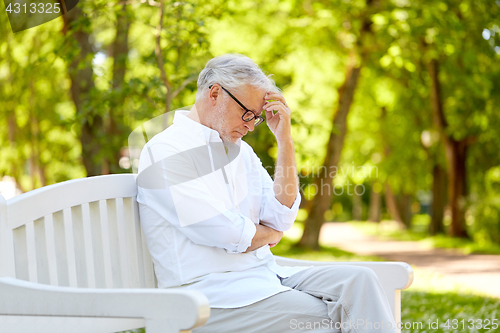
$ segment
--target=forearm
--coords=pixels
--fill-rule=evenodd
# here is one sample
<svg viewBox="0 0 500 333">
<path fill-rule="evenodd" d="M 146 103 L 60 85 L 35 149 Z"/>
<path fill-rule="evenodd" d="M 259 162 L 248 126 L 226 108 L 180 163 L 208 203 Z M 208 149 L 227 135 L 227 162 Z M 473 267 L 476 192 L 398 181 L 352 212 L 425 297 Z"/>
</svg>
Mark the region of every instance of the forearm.
<svg viewBox="0 0 500 333">
<path fill-rule="evenodd" d="M 256 224 L 256 232 L 251 244 L 244 253 L 250 252 L 268 244 L 273 244 L 279 242 L 283 233 L 275 230 L 271 228 L 260 224 Z"/>
<path fill-rule="evenodd" d="M 278 156 L 274 181 L 274 190 L 276 198 L 280 203 L 290 208 L 291 208 L 296 198 L 298 189 L 298 180 L 296 163 L 295 158 L 295 151 L 293 142 L 290 136 L 289 140 L 278 141 Z"/>
</svg>

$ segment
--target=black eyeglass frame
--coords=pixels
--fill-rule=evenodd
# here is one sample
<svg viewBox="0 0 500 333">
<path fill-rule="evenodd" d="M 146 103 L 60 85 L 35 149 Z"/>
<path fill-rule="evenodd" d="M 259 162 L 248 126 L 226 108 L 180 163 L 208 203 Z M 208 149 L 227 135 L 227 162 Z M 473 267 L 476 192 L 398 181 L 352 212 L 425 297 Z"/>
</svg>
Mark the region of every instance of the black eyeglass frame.
<svg viewBox="0 0 500 333">
<path fill-rule="evenodd" d="M 266 120 L 262 117 L 263 116 L 257 115 L 251 110 L 245 107 L 237 98 L 232 95 L 229 91 L 219 84 L 219 85 L 223 90 L 227 92 L 230 97 L 241 107 L 242 107 L 245 112 L 242 116 L 242 120 L 246 122 L 249 122 L 255 119 L 257 119 L 254 124 L 255 128 L 256 127 Z M 249 112 L 252 114 L 252 118 L 248 119 L 245 119 L 245 114 L 246 116 Z M 213 85 L 210 85 L 209 88 L 210 90 Z"/>
</svg>

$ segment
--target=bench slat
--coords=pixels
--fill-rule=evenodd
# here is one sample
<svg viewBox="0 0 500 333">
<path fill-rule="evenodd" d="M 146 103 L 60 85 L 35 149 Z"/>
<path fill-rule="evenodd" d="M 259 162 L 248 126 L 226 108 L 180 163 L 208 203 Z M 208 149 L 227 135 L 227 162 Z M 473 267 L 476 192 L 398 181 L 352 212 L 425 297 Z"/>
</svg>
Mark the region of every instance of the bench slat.
<svg viewBox="0 0 500 333">
<path fill-rule="evenodd" d="M 38 280 L 37 265 L 36 260 L 35 237 L 34 226 L 33 221 L 31 221 L 25 224 L 25 237 L 27 245 L 26 244 L 27 252 L 27 256 L 28 274 L 30 282 L 37 282 Z"/>
<path fill-rule="evenodd" d="M 35 253 L 34 253 L 36 265 L 37 280 L 35 282 L 47 284 L 50 284 L 50 278 L 48 262 L 47 240 L 46 235 L 46 228 L 45 217 L 33 221 L 33 232 L 34 230 L 33 238 L 34 236 Z"/>
<path fill-rule="evenodd" d="M 83 220 L 82 207 L 81 205 L 71 207 L 71 216 L 73 232 L 72 235 L 72 239 L 74 246 L 75 261 L 76 267 L 77 287 L 89 287 L 89 280 L 87 262 L 87 255 L 85 247 Z"/>
<path fill-rule="evenodd" d="M 49 275 L 50 285 L 58 286 L 57 261 L 56 240 L 54 232 L 53 214 L 45 216 L 46 245 L 47 243 L 47 256 L 48 254 L 47 260 Z"/>
<path fill-rule="evenodd" d="M 29 281 L 28 262 L 28 254 L 26 234 L 26 226 L 24 225 L 12 231 L 14 239 L 14 257 L 16 263 L 25 263 L 22 265 L 15 264 L 15 269 L 16 277 L 20 279 Z"/>
<path fill-rule="evenodd" d="M 113 279 L 112 255 L 111 254 L 110 242 L 108 241 L 110 238 L 110 234 L 108 228 L 108 212 L 106 206 L 106 200 L 100 200 L 99 203 L 100 216 L 102 236 L 103 256 L 104 266 L 105 270 L 106 284 L 106 288 L 111 288 L 114 286 Z"/>
<path fill-rule="evenodd" d="M 131 246 L 127 241 L 125 226 L 123 207 L 123 198 L 116 198 L 114 201 L 115 206 L 116 218 L 116 227 L 118 239 L 117 240 L 118 248 L 118 252 L 120 260 L 120 264 L 122 284 L 124 288 L 131 288 L 130 272 L 127 268 L 130 262 L 129 255 L 127 248 Z"/>
<path fill-rule="evenodd" d="M 106 288 L 107 285 L 106 280 L 108 276 L 110 279 L 110 271 L 106 270 L 105 266 L 105 262 L 104 258 L 105 254 L 103 243 L 103 237 L 101 216 L 100 209 L 100 201 L 90 202 L 88 206 L 89 208 L 89 225 L 93 248 L 93 264 L 95 276 L 95 283 L 97 288 Z"/>
<path fill-rule="evenodd" d="M 152 287 L 148 286 L 146 272 L 147 268 L 145 264 L 146 259 L 150 252 L 144 253 L 144 246 L 143 242 L 142 229 L 140 225 L 137 222 L 134 226 L 135 232 L 134 234 L 137 246 L 138 274 L 139 275 L 140 287 L 144 288 L 147 287 Z M 139 220 L 138 204 L 136 198 L 132 198 L 133 206 L 132 205 L 134 220 Z M 151 259 L 148 260 L 151 261 Z"/>
<path fill-rule="evenodd" d="M 71 208 L 63 208 L 64 225 L 64 229 L 65 233 L 64 235 L 66 248 L 65 250 L 67 254 L 67 267 L 70 287 L 78 287 L 77 269 L 77 265 L 75 255 L 75 246 L 73 238 L 74 233 L 73 228 Z"/>
<path fill-rule="evenodd" d="M 94 244 L 95 240 L 92 237 L 91 228 L 89 203 L 83 203 L 81 206 L 82 211 L 83 231 L 86 259 L 86 267 L 88 282 L 88 287 L 92 288 L 96 288 L 96 279 L 94 257 L 95 259 L 94 250 Z"/>
<path fill-rule="evenodd" d="M 56 268 L 57 276 L 57 285 L 62 286 L 70 286 L 69 268 L 68 259 L 66 240 L 66 231 L 64 219 L 64 211 L 53 212 L 52 217 L 54 240 Z"/>
<path fill-rule="evenodd" d="M 113 288 L 123 288 L 122 271 L 121 267 L 122 265 L 120 258 L 120 249 L 118 233 L 118 224 L 116 208 L 116 199 L 110 199 L 106 201 L 105 205 L 107 216 L 107 221 L 109 234 L 108 234 L 106 239 L 109 244 L 110 249 L 112 274 L 112 278 Z"/>
<path fill-rule="evenodd" d="M 128 259 L 128 263 L 127 267 L 129 268 L 129 288 L 140 288 L 141 286 L 139 275 L 139 263 L 137 255 L 138 251 L 137 241 L 136 234 L 136 223 L 134 223 L 133 198 L 123 198 L 122 202 L 123 212 L 123 223 L 125 234 L 125 238 L 126 248 Z"/>
</svg>

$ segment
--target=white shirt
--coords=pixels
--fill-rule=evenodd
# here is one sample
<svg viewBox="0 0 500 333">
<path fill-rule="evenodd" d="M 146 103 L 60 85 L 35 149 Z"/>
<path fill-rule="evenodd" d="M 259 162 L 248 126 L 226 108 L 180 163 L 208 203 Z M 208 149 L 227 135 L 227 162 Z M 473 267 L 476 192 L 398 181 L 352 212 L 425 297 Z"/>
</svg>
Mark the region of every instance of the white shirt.
<svg viewBox="0 0 500 333">
<path fill-rule="evenodd" d="M 240 139 L 233 145 L 224 145 L 217 132 L 187 117 L 188 111 L 177 111 L 172 125 L 152 138 L 144 147 L 140 156 L 137 199 L 139 203 L 141 224 L 153 262 L 159 288 L 177 287 L 200 291 L 205 294 L 213 308 L 232 308 L 245 306 L 289 289 L 281 284 L 278 276 L 287 277 L 308 267 L 290 267 L 277 265 L 268 245 L 247 253 L 242 253 L 249 247 L 256 232 L 255 224 L 262 223 L 280 231 L 285 231 L 291 228 L 296 217 L 301 198 L 299 191 L 291 208 L 281 204 L 275 197 L 272 180 L 259 159 L 250 146 Z"/>
</svg>

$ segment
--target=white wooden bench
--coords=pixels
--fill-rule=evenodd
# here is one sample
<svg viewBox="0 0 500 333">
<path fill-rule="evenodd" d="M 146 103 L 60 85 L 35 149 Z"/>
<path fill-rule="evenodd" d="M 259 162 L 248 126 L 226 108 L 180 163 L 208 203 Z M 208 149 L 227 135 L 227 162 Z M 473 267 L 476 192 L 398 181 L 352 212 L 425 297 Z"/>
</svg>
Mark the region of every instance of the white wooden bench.
<svg viewBox="0 0 500 333">
<path fill-rule="evenodd" d="M 189 332 L 193 328 L 203 325 L 208 319 L 210 310 L 207 298 L 199 292 L 170 289 L 158 289 L 151 259 L 141 230 L 136 199 L 137 188 L 134 173 L 83 178 L 47 186 L 15 197 L 7 201 L 0 195 L 0 331 L 12 333 L 101 332 L 114 332 L 145 327 L 147 333 Z M 413 271 L 407 263 L 355 262 L 312 262 L 275 257 L 280 265 L 335 265 L 342 264 L 366 266 L 374 270 L 382 283 L 397 322 L 401 320 L 401 290 L 409 287 L 413 280 Z"/>
</svg>

